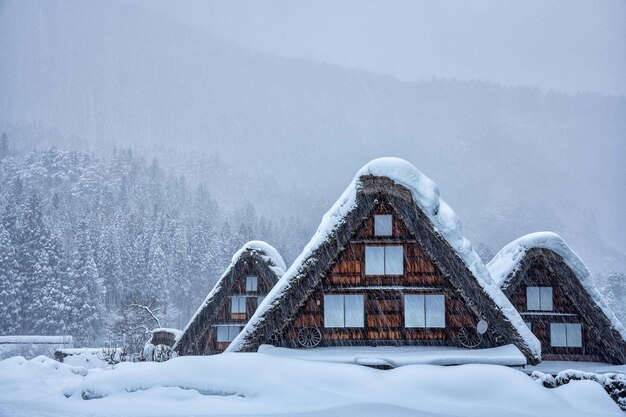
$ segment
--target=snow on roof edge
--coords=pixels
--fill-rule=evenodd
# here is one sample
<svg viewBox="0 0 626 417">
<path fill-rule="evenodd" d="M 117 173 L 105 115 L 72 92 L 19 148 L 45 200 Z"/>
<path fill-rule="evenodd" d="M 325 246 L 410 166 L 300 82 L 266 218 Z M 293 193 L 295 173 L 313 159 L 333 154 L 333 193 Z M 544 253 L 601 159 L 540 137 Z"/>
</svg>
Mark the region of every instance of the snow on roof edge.
<svg viewBox="0 0 626 417">
<path fill-rule="evenodd" d="M 179 342 L 200 313 L 212 300 L 215 294 L 222 290 L 223 281 L 230 273 L 233 268 L 240 258 L 245 252 L 252 251 L 262 258 L 279 279 L 285 274 L 286 266 L 282 257 L 274 247 L 264 241 L 254 240 L 246 243 L 235 253 L 231 259 L 231 263 L 220 277 L 205 299 L 190 319 L 173 346 L 173 350 L 178 347 Z"/>
<path fill-rule="evenodd" d="M 347 214 L 355 208 L 357 191 L 361 184 L 360 177 L 370 175 L 390 178 L 393 182 L 409 189 L 415 202 L 431 221 L 435 228 L 451 246 L 474 275 L 481 286 L 500 308 L 505 316 L 517 330 L 530 350 L 539 359 L 541 355 L 541 346 L 539 341 L 526 326 L 522 318 L 498 286 L 492 280 L 483 262 L 468 240 L 462 234 L 462 223 L 450 206 L 441 199 L 439 189 L 435 182 L 422 173 L 409 162 L 400 158 L 386 157 L 372 160 L 360 169 L 346 189 L 324 216 L 316 232 L 297 258 L 266 297 L 235 340 L 230 344 L 226 351 L 237 351 L 242 348 L 246 335 L 253 331 L 265 313 L 289 286 L 291 280 L 297 277 L 307 259 L 343 222 Z"/>
<path fill-rule="evenodd" d="M 547 231 L 527 234 L 505 245 L 486 266 L 496 284 L 503 288 L 507 287 L 517 271 L 524 256 L 529 249 L 538 248 L 551 250 L 560 256 L 573 272 L 587 292 L 609 320 L 613 329 L 617 331 L 626 342 L 626 330 L 608 306 L 593 282 L 592 275 L 584 263 L 580 258 L 558 234 Z"/>
</svg>

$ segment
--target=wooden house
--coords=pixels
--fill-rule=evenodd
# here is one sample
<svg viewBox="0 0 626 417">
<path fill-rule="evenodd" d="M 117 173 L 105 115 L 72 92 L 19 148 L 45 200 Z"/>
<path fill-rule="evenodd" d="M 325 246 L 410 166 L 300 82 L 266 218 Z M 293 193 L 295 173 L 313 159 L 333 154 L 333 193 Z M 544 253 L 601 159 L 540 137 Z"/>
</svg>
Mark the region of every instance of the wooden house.
<svg viewBox="0 0 626 417">
<path fill-rule="evenodd" d="M 596 288 L 588 270 L 580 259 L 557 234 L 542 232 L 524 236 L 505 246 L 487 266 L 494 280 L 501 288 L 521 314 L 527 325 L 541 342 L 543 360 L 606 362 L 616 364 L 626 364 L 626 331 L 611 311 Z"/>
<path fill-rule="evenodd" d="M 438 186 L 407 162 L 394 158 L 382 158 L 371 162 L 361 169 L 347 189 L 325 216 L 317 232 L 227 351 L 256 351 L 261 344 L 295 348 L 330 346 L 445 346 L 473 349 L 514 344 L 531 364 L 540 361 L 540 345 L 506 297 L 491 280 L 485 266 L 467 240 L 461 236 L 461 225 L 455 214 L 439 196 Z"/>
<path fill-rule="evenodd" d="M 252 241 L 247 243 L 233 256 L 231 264 L 217 282 L 214 287 L 188 324 L 173 348 L 180 355 L 196 355 L 213 354 L 222 352 L 238 334 L 257 308 L 259 304 L 277 282 L 286 269 L 283 259 L 274 248 L 266 243 L 258 241 Z"/>
</svg>

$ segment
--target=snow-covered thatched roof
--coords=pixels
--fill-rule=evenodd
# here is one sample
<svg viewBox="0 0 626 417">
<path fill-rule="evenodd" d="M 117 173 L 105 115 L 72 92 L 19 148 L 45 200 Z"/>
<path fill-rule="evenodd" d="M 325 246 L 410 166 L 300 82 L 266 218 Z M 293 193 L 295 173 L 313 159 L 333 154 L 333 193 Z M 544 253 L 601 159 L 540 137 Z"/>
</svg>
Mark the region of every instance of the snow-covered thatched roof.
<svg viewBox="0 0 626 417">
<path fill-rule="evenodd" d="M 248 347 L 249 338 L 268 318 L 270 312 L 280 310 L 279 304 L 286 301 L 290 291 L 299 292 L 293 288 L 301 285 L 306 276 L 311 274 L 311 265 L 327 255 L 329 242 L 338 239 L 341 229 L 358 206 L 359 194 L 365 187 L 364 181 L 370 178 L 385 178 L 391 180 L 395 188 L 387 191 L 395 193 L 401 193 L 400 189 L 409 191 L 412 202 L 426 217 L 435 233 L 441 236 L 470 272 L 483 290 L 493 301 L 511 324 L 525 345 L 525 350 L 536 358 L 540 357 L 540 343 L 524 324 L 523 319 L 499 288 L 492 280 L 483 262 L 470 243 L 463 235 L 461 222 L 453 210 L 440 197 L 437 185 L 408 162 L 397 158 L 381 158 L 369 162 L 358 171 L 352 181 L 337 201 L 324 216 L 317 231 L 298 257 L 261 304 L 242 332 L 229 346 L 228 351 L 238 351 Z"/>
<path fill-rule="evenodd" d="M 530 249 L 546 249 L 559 255 L 575 276 L 596 305 L 600 308 L 610 323 L 612 328 L 620 334 L 626 342 L 626 330 L 613 313 L 595 286 L 592 276 L 583 262 L 558 234 L 550 232 L 537 232 L 520 237 L 502 248 L 487 265 L 489 271 L 495 283 L 499 285 L 503 290 L 509 287 L 517 278 L 521 263 Z"/>
<path fill-rule="evenodd" d="M 286 267 L 282 257 L 275 248 L 263 241 L 250 241 L 243 245 L 233 256 L 230 264 L 209 293 L 204 301 L 192 317 L 173 347 L 176 350 L 180 350 L 185 344 L 184 349 L 193 346 L 197 339 L 209 326 L 223 300 L 228 297 L 237 277 L 236 271 L 248 258 L 253 258 L 259 261 L 254 263 L 256 269 L 273 284 L 284 274 Z"/>
</svg>

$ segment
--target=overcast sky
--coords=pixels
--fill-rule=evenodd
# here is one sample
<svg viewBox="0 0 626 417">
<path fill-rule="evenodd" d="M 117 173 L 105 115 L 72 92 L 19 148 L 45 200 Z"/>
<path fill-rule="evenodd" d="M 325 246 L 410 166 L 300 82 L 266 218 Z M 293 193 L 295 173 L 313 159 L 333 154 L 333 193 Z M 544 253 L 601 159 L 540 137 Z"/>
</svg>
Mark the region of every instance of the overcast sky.
<svg viewBox="0 0 626 417">
<path fill-rule="evenodd" d="M 570 92 L 591 91 L 613 94 L 626 94 L 626 1 L 546 1 L 454 1 L 391 1 L 383 0 L 305 1 L 283 0 L 262 1 L 150 0 L 130 0 L 142 6 L 200 29 L 249 47 L 282 55 L 308 58 L 395 76 L 407 80 L 428 79 L 432 77 L 487 80 L 508 85 L 524 85 Z"/>
</svg>

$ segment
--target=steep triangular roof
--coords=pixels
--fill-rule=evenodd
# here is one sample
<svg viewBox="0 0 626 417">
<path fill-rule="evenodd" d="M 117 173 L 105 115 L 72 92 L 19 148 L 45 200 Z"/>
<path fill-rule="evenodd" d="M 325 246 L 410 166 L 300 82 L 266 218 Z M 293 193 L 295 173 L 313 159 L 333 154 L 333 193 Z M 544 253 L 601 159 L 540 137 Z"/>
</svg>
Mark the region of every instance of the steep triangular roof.
<svg viewBox="0 0 626 417">
<path fill-rule="evenodd" d="M 242 332 L 230 345 L 227 351 L 254 351 L 260 344 L 269 342 L 274 334 L 279 334 L 289 323 L 298 307 L 302 305 L 357 229 L 365 216 L 373 210 L 378 195 L 385 194 L 401 214 L 402 218 L 426 252 L 455 286 L 470 308 L 487 318 L 491 326 L 519 348 L 531 363 L 540 360 L 540 343 L 524 324 L 522 318 L 499 288 L 491 279 L 483 263 L 467 239 L 462 236 L 461 223 L 455 213 L 439 196 L 439 190 L 435 183 L 406 161 L 395 158 L 382 158 L 370 162 L 361 169 L 339 199 L 325 215 L 316 233 L 296 260 L 259 307 Z"/>
<path fill-rule="evenodd" d="M 488 264 L 487 267 L 494 281 L 505 291 L 514 288 L 528 268 L 538 259 L 552 264 L 553 270 L 563 276 L 559 282 L 566 286 L 569 295 L 575 300 L 575 304 L 579 310 L 593 317 L 591 321 L 602 334 L 603 340 L 608 343 L 614 341 L 616 342 L 606 349 L 615 350 L 614 356 L 622 362 L 626 363 L 626 330 L 610 309 L 595 286 L 591 274 L 583 262 L 558 234 L 550 232 L 539 232 L 523 236 L 508 244 L 500 250 Z M 547 256 L 546 251 L 555 255 Z M 559 263 L 564 264 L 566 268 L 560 267 Z"/>
<path fill-rule="evenodd" d="M 231 263 L 215 285 L 183 331 L 173 349 L 182 353 L 192 350 L 192 346 L 197 342 L 198 336 L 204 333 L 211 325 L 223 301 L 230 296 L 232 289 L 241 270 L 251 263 L 259 275 L 267 278 L 272 284 L 276 283 L 285 272 L 286 266 L 278 251 L 270 245 L 261 241 L 250 241 L 242 246 L 233 256 Z"/>
</svg>

